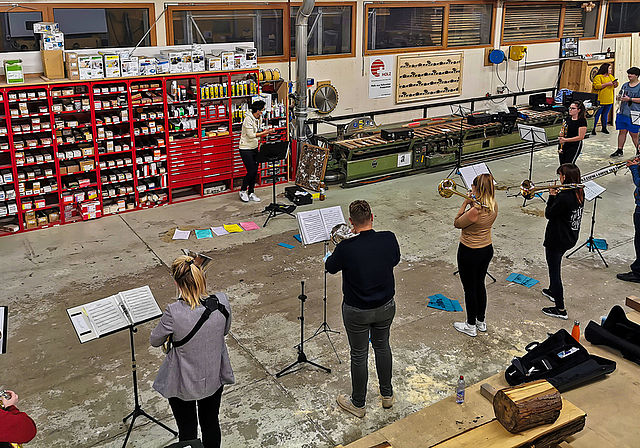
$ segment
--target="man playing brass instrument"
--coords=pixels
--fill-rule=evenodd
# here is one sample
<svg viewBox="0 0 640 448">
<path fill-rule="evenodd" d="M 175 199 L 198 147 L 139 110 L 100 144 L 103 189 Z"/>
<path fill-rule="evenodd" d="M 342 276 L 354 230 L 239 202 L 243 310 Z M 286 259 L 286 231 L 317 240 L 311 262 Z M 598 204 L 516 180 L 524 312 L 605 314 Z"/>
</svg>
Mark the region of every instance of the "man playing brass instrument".
<svg viewBox="0 0 640 448">
<path fill-rule="evenodd" d="M 369 339 L 374 350 L 383 408 L 391 408 L 393 403 L 392 374 L 392 357 L 389 341 L 390 327 L 395 315 L 395 283 L 393 270 L 400 260 L 400 249 L 395 235 L 389 231 L 377 232 L 373 230 L 373 217 L 369 204 L 363 200 L 356 200 L 349 205 L 349 219 L 357 236 L 341 241 L 325 262 L 326 271 L 332 274 L 342 271 L 343 299 L 342 310 L 343 320 L 350 345 L 352 390 L 351 397 L 343 394 L 337 396 L 337 402 L 341 408 L 360 418 L 366 416 L 365 403 L 368 375 L 368 357 Z"/>
<path fill-rule="evenodd" d="M 629 161 L 627 163 L 632 174 L 634 183 L 636 187 L 634 194 L 636 207 L 634 212 L 633 219 L 635 230 L 634 243 L 636 256 L 636 260 L 631 265 L 631 271 L 627 273 L 619 274 L 616 277 L 621 280 L 640 283 L 640 169 L 637 158 Z"/>
</svg>

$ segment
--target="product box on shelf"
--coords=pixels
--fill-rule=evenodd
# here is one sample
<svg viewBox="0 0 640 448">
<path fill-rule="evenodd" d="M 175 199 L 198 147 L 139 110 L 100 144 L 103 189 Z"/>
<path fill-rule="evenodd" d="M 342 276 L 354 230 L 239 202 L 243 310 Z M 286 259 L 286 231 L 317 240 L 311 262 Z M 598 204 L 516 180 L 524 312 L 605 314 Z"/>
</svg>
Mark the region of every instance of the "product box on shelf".
<svg viewBox="0 0 640 448">
<path fill-rule="evenodd" d="M 62 49 L 58 49 L 56 50 L 49 50 L 41 51 L 41 56 L 43 67 L 45 77 L 49 79 L 61 79 L 65 77 L 64 53 Z"/>
<path fill-rule="evenodd" d="M 234 56 L 234 67 L 237 69 L 242 69 L 246 68 L 246 60 L 244 52 L 242 53 L 235 53 Z"/>
<path fill-rule="evenodd" d="M 77 55 L 77 61 L 79 73 L 79 79 L 85 80 L 88 79 L 92 79 L 93 75 L 92 64 L 92 57 L 89 55 Z"/>
<path fill-rule="evenodd" d="M 104 73 L 106 78 L 121 77 L 120 55 L 110 53 L 102 52 L 98 52 L 103 56 Z"/>
<path fill-rule="evenodd" d="M 222 70 L 222 60 L 220 57 L 216 56 L 212 56 L 210 57 L 206 57 L 206 70 L 209 71 L 218 71 Z"/>
<path fill-rule="evenodd" d="M 15 60 L 4 60 L 4 68 L 5 72 L 6 82 L 11 84 L 14 83 L 24 83 L 24 78 L 22 64 L 22 59 L 17 59 Z"/>
<path fill-rule="evenodd" d="M 166 59 L 162 59 L 158 58 L 156 60 L 156 73 L 159 74 L 166 74 L 170 73 L 171 68 L 170 65 L 170 61 Z"/>
<path fill-rule="evenodd" d="M 191 72 L 192 70 L 192 51 L 190 50 L 183 50 L 181 55 L 182 61 L 182 72 Z"/>
<path fill-rule="evenodd" d="M 40 50 L 46 50 L 44 51 L 55 50 L 64 50 L 64 34 L 59 32 L 48 34 L 43 34 L 40 40 Z"/>
<path fill-rule="evenodd" d="M 156 58 L 150 58 L 144 57 L 139 59 L 139 65 L 140 75 L 143 76 L 154 75 L 157 73 L 156 68 Z"/>
<path fill-rule="evenodd" d="M 198 72 L 205 71 L 205 54 L 203 50 L 199 49 L 193 49 L 191 55 L 191 72 Z"/>
<path fill-rule="evenodd" d="M 48 34 L 59 33 L 60 31 L 58 23 L 54 22 L 37 22 L 33 24 L 33 32 L 36 34 Z"/>
<path fill-rule="evenodd" d="M 91 79 L 99 79 L 104 78 L 104 63 L 103 59 L 101 55 L 91 55 Z"/>
<path fill-rule="evenodd" d="M 182 55 L 183 57 L 182 51 L 176 50 L 161 50 L 161 54 L 164 59 L 168 60 L 169 68 L 169 73 L 179 73 L 183 72 L 183 64 Z"/>
<path fill-rule="evenodd" d="M 235 52 L 224 51 L 219 54 L 219 56 L 221 59 L 221 69 L 224 70 L 233 70 L 236 68 L 235 65 Z"/>
<path fill-rule="evenodd" d="M 136 56 L 130 56 L 126 57 L 121 55 L 120 57 L 121 69 L 121 73 L 123 77 L 131 77 L 139 75 L 139 58 Z"/>
</svg>

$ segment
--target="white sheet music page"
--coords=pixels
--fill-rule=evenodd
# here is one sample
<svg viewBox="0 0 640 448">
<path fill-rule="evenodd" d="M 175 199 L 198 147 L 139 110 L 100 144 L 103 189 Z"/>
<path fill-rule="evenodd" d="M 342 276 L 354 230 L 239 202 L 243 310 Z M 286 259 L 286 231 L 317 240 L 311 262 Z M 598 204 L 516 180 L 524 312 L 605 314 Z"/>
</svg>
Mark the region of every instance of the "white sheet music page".
<svg viewBox="0 0 640 448">
<path fill-rule="evenodd" d="M 150 286 L 145 286 L 121 292 L 120 291 L 119 295 L 123 303 L 128 310 L 133 324 L 135 324 L 154 318 L 161 316 L 162 312 L 157 303 L 149 287 Z"/>
<path fill-rule="evenodd" d="M 335 206 L 326 208 L 320 210 L 328 236 L 330 237 L 332 228 L 339 224 L 346 224 L 342 211 L 341 206 Z"/>
<path fill-rule="evenodd" d="M 462 167 L 459 168 L 459 172 L 467 189 L 470 189 L 473 181 L 478 175 L 486 173 L 487 174 L 491 174 L 489 169 L 486 163 L 482 162 L 474 165 Z"/>
<path fill-rule="evenodd" d="M 98 336 L 124 328 L 130 325 L 121 308 L 118 303 L 118 296 L 114 295 L 88 304 L 84 307 L 90 320 L 94 327 Z"/>
<path fill-rule="evenodd" d="M 586 201 L 591 201 L 604 192 L 606 189 L 598 184 L 594 181 L 588 181 L 584 183 L 584 189 L 583 189 Z"/>
<path fill-rule="evenodd" d="M 329 235 L 326 230 L 320 210 L 310 210 L 312 211 L 298 212 L 296 215 L 304 245 L 312 244 L 318 242 L 324 241 L 329 239 Z"/>
</svg>

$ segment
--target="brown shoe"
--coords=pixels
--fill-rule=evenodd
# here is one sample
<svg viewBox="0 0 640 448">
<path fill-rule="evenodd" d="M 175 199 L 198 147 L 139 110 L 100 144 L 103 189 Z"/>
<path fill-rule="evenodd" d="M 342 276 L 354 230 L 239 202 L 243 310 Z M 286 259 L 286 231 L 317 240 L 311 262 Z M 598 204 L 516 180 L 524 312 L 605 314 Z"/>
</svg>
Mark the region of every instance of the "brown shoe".
<svg viewBox="0 0 640 448">
<path fill-rule="evenodd" d="M 343 409 L 350 413 L 359 418 L 363 418 L 366 414 L 366 410 L 364 406 L 359 408 L 355 406 L 352 402 L 351 397 L 344 394 L 341 394 L 337 396 L 336 400 L 339 406 Z"/>
<path fill-rule="evenodd" d="M 382 397 L 382 407 L 386 409 L 388 409 L 392 407 L 394 402 L 394 397 L 393 395 L 389 397 Z"/>
</svg>

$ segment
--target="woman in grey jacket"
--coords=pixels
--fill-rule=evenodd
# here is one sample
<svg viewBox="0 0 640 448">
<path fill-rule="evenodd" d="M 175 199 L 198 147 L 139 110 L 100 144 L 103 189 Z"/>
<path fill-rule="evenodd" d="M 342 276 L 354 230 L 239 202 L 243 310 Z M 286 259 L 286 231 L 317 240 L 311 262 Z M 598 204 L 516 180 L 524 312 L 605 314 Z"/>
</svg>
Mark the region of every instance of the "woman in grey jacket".
<svg viewBox="0 0 640 448">
<path fill-rule="evenodd" d="M 229 332 L 231 321 L 229 300 L 226 294 L 219 292 L 215 295 L 230 315 L 228 319 L 216 309 L 187 343 L 178 347 L 174 347 L 167 355 L 159 371 L 153 386 L 161 395 L 168 399 L 178 427 L 180 441 L 197 439 L 197 429 L 199 421 L 204 448 L 220 447 L 221 435 L 218 416 L 222 392 L 224 384 L 234 384 L 234 378 L 225 341 L 225 335 Z M 151 333 L 150 344 L 156 347 L 161 346 L 171 334 L 173 341 L 180 341 L 188 335 L 197 323 L 205 310 L 204 303 L 207 297 L 206 282 L 203 271 L 194 263 L 194 259 L 189 256 L 181 256 L 172 263 L 171 270 L 179 292 L 179 299 L 167 307 L 157 326 Z"/>
</svg>

